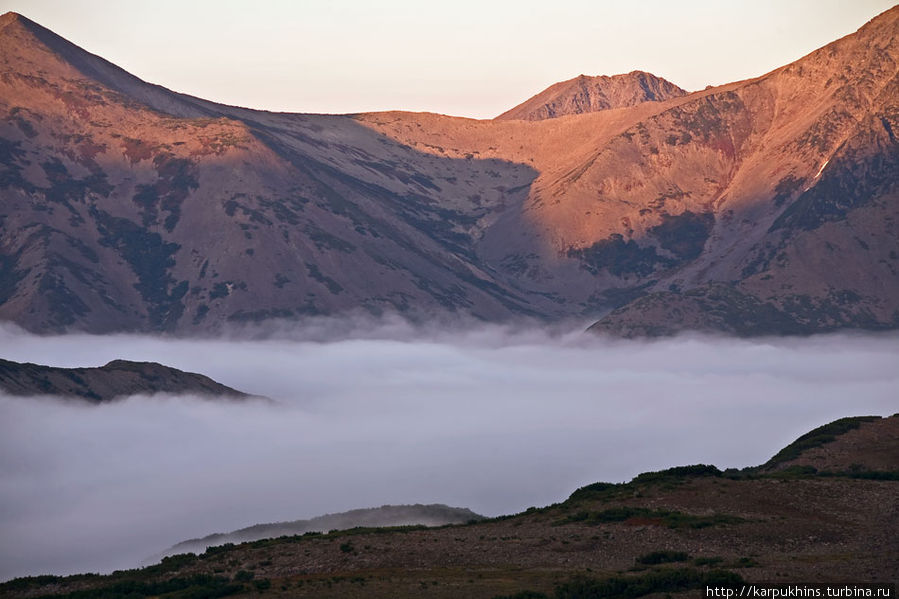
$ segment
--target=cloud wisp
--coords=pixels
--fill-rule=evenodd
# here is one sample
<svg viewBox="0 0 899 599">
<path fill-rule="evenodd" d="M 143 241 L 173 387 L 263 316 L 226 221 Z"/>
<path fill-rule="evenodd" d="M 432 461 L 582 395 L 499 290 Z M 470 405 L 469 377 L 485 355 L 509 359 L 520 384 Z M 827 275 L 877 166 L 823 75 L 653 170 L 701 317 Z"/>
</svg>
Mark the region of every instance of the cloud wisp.
<svg viewBox="0 0 899 599">
<path fill-rule="evenodd" d="M 291 520 L 388 503 L 446 503 L 493 516 L 560 501 L 578 486 L 599 480 L 624 481 L 642 471 L 700 462 L 739 467 L 758 464 L 808 429 L 842 416 L 895 413 L 899 376 L 895 368 L 899 337 L 834 335 L 800 339 L 747 341 L 693 337 L 646 342 L 625 342 L 496 327 L 457 333 L 423 333 L 394 325 L 360 334 L 323 335 L 300 329 L 276 339 L 183 340 L 141 336 L 90 336 L 36 337 L 11 329 L 0 329 L 4 358 L 60 366 L 97 366 L 115 358 L 158 361 L 177 368 L 206 374 L 231 387 L 273 398 L 277 402 L 219 402 L 187 397 L 136 397 L 98 407 L 41 398 L 0 398 L 0 580 L 28 574 L 100 571 L 131 567 L 180 540 L 264 522 Z"/>
</svg>

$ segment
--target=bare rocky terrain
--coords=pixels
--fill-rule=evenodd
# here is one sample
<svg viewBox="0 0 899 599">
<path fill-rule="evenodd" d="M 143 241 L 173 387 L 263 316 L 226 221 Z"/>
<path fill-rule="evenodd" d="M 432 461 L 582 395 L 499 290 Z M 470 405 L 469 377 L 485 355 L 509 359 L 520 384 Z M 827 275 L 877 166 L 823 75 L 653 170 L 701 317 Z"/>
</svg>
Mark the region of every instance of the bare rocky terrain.
<svg viewBox="0 0 899 599">
<path fill-rule="evenodd" d="M 14 396 L 51 396 L 82 400 L 93 403 L 105 402 L 134 395 L 150 395 L 158 393 L 175 394 L 189 394 L 234 399 L 246 399 L 252 396 L 221 384 L 204 375 L 187 372 L 153 362 L 137 362 L 125 360 L 114 360 L 101 367 L 83 368 L 60 368 L 28 363 L 21 363 L 0 359 L 0 392 Z"/>
<path fill-rule="evenodd" d="M 578 490 L 563 502 L 513 515 L 462 525 L 439 527 L 360 528 L 326 534 L 306 534 L 207 549 L 204 553 L 172 556 L 155 566 L 106 576 L 38 577 L 19 579 L 0 585 L 0 597 L 105 597 L 159 595 L 170 597 L 256 596 L 307 597 L 495 597 L 523 593 L 520 598 L 641 596 L 659 592 L 699 596 L 701 585 L 710 581 L 775 583 L 820 582 L 894 582 L 899 576 L 899 541 L 895 534 L 899 521 L 899 415 L 888 418 L 867 417 L 840 420 L 810 432 L 783 450 L 797 454 L 787 462 L 728 472 L 700 465 L 642 474 L 626 484 L 597 483 Z M 795 466 L 809 461 L 823 467 L 815 471 Z M 608 592 L 609 581 L 615 581 L 619 592 Z"/>
<path fill-rule="evenodd" d="M 597 331 L 618 335 L 668 334 L 685 329 L 715 330 L 746 335 L 820 332 L 844 328 L 891 329 L 899 325 L 897 210 L 899 99 L 899 8 L 892 8 L 850 35 L 758 78 L 688 93 L 647 73 L 564 81 L 534 98 L 544 113 L 527 103 L 498 119 L 481 121 L 433 114 L 393 112 L 350 115 L 277 114 L 221 105 L 144 82 L 19 15 L 0 16 L 0 317 L 33 331 L 170 331 L 186 334 L 311 315 L 398 313 L 418 321 L 439 314 L 498 321 L 521 318 L 597 320 Z"/>
</svg>

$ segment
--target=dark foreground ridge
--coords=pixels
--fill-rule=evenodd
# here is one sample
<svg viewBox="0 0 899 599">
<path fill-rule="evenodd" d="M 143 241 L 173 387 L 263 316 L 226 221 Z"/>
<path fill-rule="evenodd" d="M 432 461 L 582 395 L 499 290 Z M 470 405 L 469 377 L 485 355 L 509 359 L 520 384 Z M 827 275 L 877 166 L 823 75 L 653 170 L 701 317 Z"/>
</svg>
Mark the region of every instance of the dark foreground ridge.
<svg viewBox="0 0 899 599">
<path fill-rule="evenodd" d="M 899 414 L 885 419 L 874 416 L 841 419 L 804 434 L 763 466 L 724 470 L 701 464 L 641 474 L 626 484 L 596 483 L 580 488 L 561 503 L 513 515 L 442 527 L 407 526 L 310 533 L 207 548 L 202 554 L 187 553 L 164 558 L 158 565 L 106 575 L 42 576 L 17 579 L 0 585 L 1 597 L 136 598 L 153 596 L 170 598 L 240 596 L 340 598 L 387 598 L 558 599 L 701 595 L 703 587 L 755 583 L 891 583 L 899 578 L 899 538 Z"/>
<path fill-rule="evenodd" d="M 21 363 L 0 359 L 0 391 L 11 395 L 22 396 L 50 395 L 84 400 L 97 403 L 104 402 L 133 395 L 162 393 L 177 394 L 195 394 L 240 399 L 252 397 L 244 393 L 221 384 L 203 375 L 183 371 L 153 362 L 138 362 L 123 360 L 114 360 L 101 367 L 87 368 L 60 368 L 28 363 Z"/>
</svg>

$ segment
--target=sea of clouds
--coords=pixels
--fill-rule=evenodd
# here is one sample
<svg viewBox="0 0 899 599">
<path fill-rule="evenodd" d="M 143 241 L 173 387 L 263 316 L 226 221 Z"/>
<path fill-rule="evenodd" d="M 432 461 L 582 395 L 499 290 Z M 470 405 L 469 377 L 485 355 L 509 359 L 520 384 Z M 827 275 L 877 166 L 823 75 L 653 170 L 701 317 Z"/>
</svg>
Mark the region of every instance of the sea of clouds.
<svg viewBox="0 0 899 599">
<path fill-rule="evenodd" d="M 135 397 L 100 406 L 45 398 L 0 397 L 0 579 L 43 573 L 103 572 L 132 567 L 181 540 L 259 523 L 292 520 L 382 504 L 447 503 L 491 516 L 562 501 L 577 487 L 597 481 L 625 481 L 643 471 L 696 463 L 712 463 L 722 468 L 757 465 L 809 429 L 846 415 L 889 415 L 897 411 L 899 335 L 828 335 L 805 338 L 741 340 L 693 336 L 647 342 L 603 339 L 574 330 L 548 333 L 532 327 L 470 326 L 421 330 L 397 321 L 370 323 L 322 320 L 296 327 L 200 340 L 142 336 L 34 336 L 12 327 L 0 328 L 0 358 L 66 367 L 98 366 L 114 359 L 153 361 L 204 374 L 232 387 L 273 400 L 237 402 L 188 397 Z"/>
</svg>

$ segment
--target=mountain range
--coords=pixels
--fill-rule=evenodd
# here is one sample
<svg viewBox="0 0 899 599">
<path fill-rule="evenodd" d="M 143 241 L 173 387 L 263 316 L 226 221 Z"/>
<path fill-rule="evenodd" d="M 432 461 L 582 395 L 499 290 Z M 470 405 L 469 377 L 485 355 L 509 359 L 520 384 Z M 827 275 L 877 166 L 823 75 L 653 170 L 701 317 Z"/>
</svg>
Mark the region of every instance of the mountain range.
<svg viewBox="0 0 899 599">
<path fill-rule="evenodd" d="M 13 12 L 0 19 L 0 318 L 41 333 L 71 330 L 203 333 L 238 324 L 360 311 L 372 314 L 399 313 L 415 321 L 455 313 L 493 322 L 518 318 L 599 320 L 592 330 L 624 336 L 671 334 L 685 329 L 722 331 L 744 335 L 811 333 L 846 328 L 877 330 L 899 327 L 899 245 L 897 219 L 899 92 L 898 6 L 875 18 L 854 33 L 760 77 L 690 93 L 646 72 L 561 82 L 491 121 L 406 112 L 331 115 L 272 113 L 218 104 L 151 85 Z"/>
</svg>

